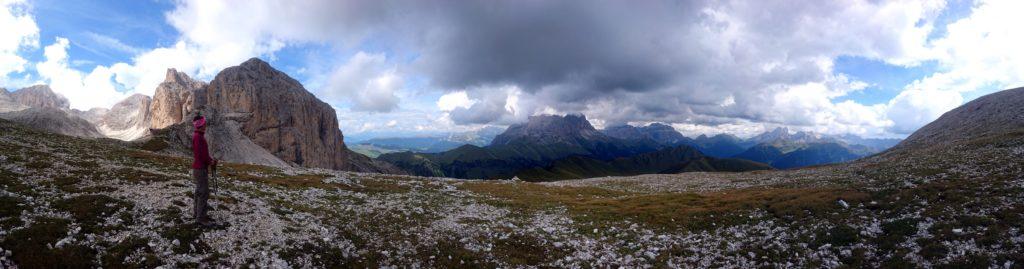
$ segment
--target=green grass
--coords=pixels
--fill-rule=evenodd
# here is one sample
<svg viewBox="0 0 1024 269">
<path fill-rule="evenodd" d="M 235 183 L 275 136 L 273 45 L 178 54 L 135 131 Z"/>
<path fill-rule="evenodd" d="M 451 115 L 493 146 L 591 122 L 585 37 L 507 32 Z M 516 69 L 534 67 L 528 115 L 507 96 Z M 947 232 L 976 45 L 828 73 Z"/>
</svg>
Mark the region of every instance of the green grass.
<svg viewBox="0 0 1024 269">
<path fill-rule="evenodd" d="M 54 208 L 64 211 L 69 212 L 72 216 L 81 226 L 84 233 L 102 233 L 106 227 L 103 224 L 106 218 L 110 217 L 120 210 L 130 210 L 134 204 L 104 195 L 94 195 L 90 194 L 77 196 L 57 201 L 53 203 Z"/>
<path fill-rule="evenodd" d="M 764 209 L 778 218 L 797 219 L 813 216 L 826 216 L 840 208 L 836 201 L 842 199 L 853 205 L 868 198 L 868 194 L 849 189 L 783 188 L 769 189 L 753 188 L 700 194 L 696 193 L 664 193 L 638 194 L 593 187 L 552 187 L 531 183 L 508 184 L 493 182 L 470 182 L 461 184 L 460 188 L 498 198 L 489 202 L 498 206 L 529 210 L 541 210 L 564 206 L 580 221 L 602 223 L 628 219 L 639 221 L 656 227 L 672 229 L 700 229 L 711 228 L 713 222 L 717 225 L 745 220 L 736 214 L 756 209 Z"/>
<path fill-rule="evenodd" d="M 135 236 L 131 236 L 108 248 L 106 254 L 101 257 L 101 263 L 104 268 L 152 268 L 157 267 L 163 264 L 148 244 L 149 240 Z M 138 261 L 127 261 L 125 259 L 136 253 L 141 253 Z"/>
<path fill-rule="evenodd" d="M 78 245 L 67 245 L 60 247 L 51 247 L 66 235 L 70 221 L 59 219 L 41 218 L 36 220 L 33 224 L 26 228 L 12 231 L 5 239 L 2 244 L 4 249 L 14 249 L 12 260 L 22 268 L 90 268 L 95 267 L 94 258 L 96 251 L 87 247 Z"/>
<path fill-rule="evenodd" d="M 167 228 L 160 232 L 161 236 L 169 240 L 179 240 L 179 245 L 173 247 L 174 253 L 185 254 L 196 254 L 208 252 L 210 248 L 207 244 L 199 239 L 204 232 L 204 228 L 194 223 L 181 223 Z"/>
<path fill-rule="evenodd" d="M 23 203 L 23 200 L 15 197 L 5 196 L 0 196 L 0 229 L 5 230 L 21 225 L 22 221 L 20 218 L 22 211 L 28 209 Z"/>
</svg>

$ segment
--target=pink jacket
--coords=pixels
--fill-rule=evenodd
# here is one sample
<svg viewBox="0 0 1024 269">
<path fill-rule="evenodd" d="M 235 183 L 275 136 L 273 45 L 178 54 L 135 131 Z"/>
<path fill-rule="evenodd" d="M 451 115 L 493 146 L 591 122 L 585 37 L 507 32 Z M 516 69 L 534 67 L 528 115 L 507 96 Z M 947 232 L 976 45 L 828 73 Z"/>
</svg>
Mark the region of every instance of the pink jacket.
<svg viewBox="0 0 1024 269">
<path fill-rule="evenodd" d="M 210 156 L 209 153 L 208 145 L 203 132 L 197 131 L 193 133 L 192 141 L 192 145 L 194 160 L 192 167 L 194 169 L 207 169 L 208 166 L 212 164 L 213 160 Z"/>
</svg>

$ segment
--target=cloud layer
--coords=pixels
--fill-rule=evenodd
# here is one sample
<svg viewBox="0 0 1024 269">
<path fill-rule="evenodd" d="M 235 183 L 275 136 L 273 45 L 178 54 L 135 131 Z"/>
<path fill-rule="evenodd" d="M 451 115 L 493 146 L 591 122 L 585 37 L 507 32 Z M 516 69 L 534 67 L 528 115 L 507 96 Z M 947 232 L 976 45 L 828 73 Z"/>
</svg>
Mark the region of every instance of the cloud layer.
<svg viewBox="0 0 1024 269">
<path fill-rule="evenodd" d="M 314 93 L 339 107 L 344 126 L 352 130 L 373 129 L 414 130 L 515 123 L 539 113 L 585 113 L 597 126 L 664 121 L 687 133 L 753 133 L 776 125 L 829 133 L 849 133 L 872 136 L 904 136 L 971 97 L 1024 82 L 1024 51 L 1012 47 L 1024 41 L 1016 26 L 1024 22 L 1015 12 L 1024 9 L 1020 1 L 980 1 L 971 5 L 969 15 L 946 24 L 940 18 L 950 7 L 943 1 L 816 1 L 795 3 L 791 1 L 462 1 L 440 2 L 412 1 L 214 1 L 182 0 L 164 19 L 181 34 L 171 45 L 149 49 L 128 46 L 111 37 L 95 34 L 90 37 L 135 57 L 85 72 L 68 67 L 67 40 L 60 38 L 46 47 L 44 62 L 31 64 L 21 55 L 39 46 L 38 29 L 21 2 L 3 3 L 0 25 L 17 31 L 0 33 L 0 79 L 8 83 L 33 65 L 42 80 L 70 98 L 74 107 L 107 106 L 113 98 L 131 93 L 151 94 L 169 66 L 208 80 L 221 69 L 255 56 L 273 58 L 284 49 L 311 45 L 329 48 L 329 57 L 311 57 L 307 83 Z M 834 70 L 837 57 L 861 58 L 907 68 L 935 62 L 939 71 L 907 85 L 886 102 L 858 103 L 849 95 L 870 89 L 871 84 Z"/>
</svg>

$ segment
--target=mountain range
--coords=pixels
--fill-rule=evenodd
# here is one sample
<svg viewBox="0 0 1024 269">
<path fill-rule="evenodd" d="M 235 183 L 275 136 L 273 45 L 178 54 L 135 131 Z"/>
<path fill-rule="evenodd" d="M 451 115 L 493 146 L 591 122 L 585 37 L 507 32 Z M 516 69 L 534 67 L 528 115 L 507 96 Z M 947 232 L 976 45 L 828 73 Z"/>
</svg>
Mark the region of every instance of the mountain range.
<svg viewBox="0 0 1024 269">
<path fill-rule="evenodd" d="M 382 154 L 387 153 L 408 151 L 426 153 L 434 153 L 446 151 L 465 145 L 486 146 L 499 134 L 505 130 L 491 125 L 474 131 L 456 132 L 436 135 L 408 137 L 383 137 L 373 138 L 358 142 L 351 146 L 352 150 L 371 157 L 376 157 Z"/>
<path fill-rule="evenodd" d="M 662 123 L 654 123 L 644 126 L 619 125 L 600 130 L 595 129 L 583 115 L 570 115 L 565 116 L 549 115 L 532 116 L 526 123 L 513 125 L 493 139 L 488 146 L 468 145 L 441 152 L 411 150 L 381 154 L 378 159 L 391 163 L 415 175 L 489 179 L 517 177 L 526 180 L 547 180 L 656 173 L 674 173 L 690 171 L 741 171 L 771 169 L 785 169 L 849 161 L 882 151 L 898 143 L 899 139 L 866 139 L 851 135 L 834 136 L 808 132 L 791 132 L 786 128 L 779 128 L 745 139 L 727 134 L 690 138 L 683 135 L 670 126 Z"/>
<path fill-rule="evenodd" d="M 566 116 L 548 115 L 531 116 L 527 122 L 510 126 L 485 147 L 467 145 L 448 151 L 437 153 L 421 153 L 407 152 L 383 154 L 378 158 L 391 163 L 415 175 L 438 176 L 462 178 L 506 179 L 516 177 L 526 180 L 546 180 L 614 175 L 631 175 L 643 173 L 670 173 L 684 171 L 741 171 L 769 169 L 766 165 L 730 159 L 721 159 L 707 156 L 688 146 L 666 147 L 650 139 L 624 139 L 610 136 L 594 128 L 584 115 L 564 115 Z"/>
<path fill-rule="evenodd" d="M 635 141 L 652 141 L 666 147 L 685 145 L 693 147 L 709 156 L 723 158 L 735 158 L 770 164 L 773 168 L 785 169 L 849 161 L 883 151 L 897 144 L 900 139 L 871 139 L 850 135 L 835 136 L 803 131 L 793 133 L 785 127 L 780 127 L 746 139 L 727 134 L 721 134 L 709 137 L 704 134 L 693 139 L 684 136 L 666 124 L 655 123 L 639 127 L 627 125 L 611 127 L 603 131 L 610 136 Z"/>
</svg>

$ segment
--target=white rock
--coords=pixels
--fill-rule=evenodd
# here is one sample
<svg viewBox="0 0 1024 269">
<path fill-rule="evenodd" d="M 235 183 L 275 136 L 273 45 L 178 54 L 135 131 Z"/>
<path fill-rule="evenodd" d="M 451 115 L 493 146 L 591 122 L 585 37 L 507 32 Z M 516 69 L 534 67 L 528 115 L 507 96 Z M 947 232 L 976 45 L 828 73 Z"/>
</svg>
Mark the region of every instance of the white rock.
<svg viewBox="0 0 1024 269">
<path fill-rule="evenodd" d="M 849 204 L 846 201 L 842 200 L 838 200 L 839 205 L 843 207 L 845 210 L 845 208 L 849 208 Z"/>
<path fill-rule="evenodd" d="M 959 228 L 955 228 L 957 229 L 953 229 L 952 232 L 956 234 L 961 234 L 963 233 L 963 229 Z"/>
</svg>

